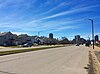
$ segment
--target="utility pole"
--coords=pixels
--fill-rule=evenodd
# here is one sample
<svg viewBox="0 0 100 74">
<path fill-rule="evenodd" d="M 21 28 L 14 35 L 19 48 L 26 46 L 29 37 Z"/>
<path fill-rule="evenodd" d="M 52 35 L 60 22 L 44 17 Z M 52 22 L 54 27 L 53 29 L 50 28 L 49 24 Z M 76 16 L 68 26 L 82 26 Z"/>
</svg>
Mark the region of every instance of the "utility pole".
<svg viewBox="0 0 100 74">
<path fill-rule="evenodd" d="M 39 31 L 38 34 L 38 38 L 40 34 L 40 33 Z"/>
<path fill-rule="evenodd" d="M 94 26 L 93 19 L 87 19 L 91 21 L 92 25 L 92 36 L 93 48 L 94 50 Z"/>
</svg>

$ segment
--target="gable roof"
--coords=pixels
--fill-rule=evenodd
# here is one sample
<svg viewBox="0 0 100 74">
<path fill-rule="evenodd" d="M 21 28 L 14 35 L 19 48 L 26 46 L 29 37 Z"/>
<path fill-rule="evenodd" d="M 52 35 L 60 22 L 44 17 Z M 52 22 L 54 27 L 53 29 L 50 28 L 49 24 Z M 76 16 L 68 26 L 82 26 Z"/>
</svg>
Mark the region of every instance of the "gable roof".
<svg viewBox="0 0 100 74">
<path fill-rule="evenodd" d="M 12 34 L 11 32 L 2 32 L 4 33 L 0 32 L 0 36 L 3 36 L 9 33 Z"/>
</svg>

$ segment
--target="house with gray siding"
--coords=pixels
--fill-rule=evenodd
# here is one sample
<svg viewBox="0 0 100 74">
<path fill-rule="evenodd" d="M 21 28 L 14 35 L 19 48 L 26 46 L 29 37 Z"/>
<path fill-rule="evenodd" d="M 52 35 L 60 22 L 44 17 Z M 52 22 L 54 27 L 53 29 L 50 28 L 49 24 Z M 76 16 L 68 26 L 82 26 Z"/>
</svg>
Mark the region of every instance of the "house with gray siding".
<svg viewBox="0 0 100 74">
<path fill-rule="evenodd" d="M 4 33 L 0 33 L 0 45 L 8 44 L 9 45 L 13 45 L 15 43 L 15 39 L 16 39 L 15 35 L 14 35 L 10 32 L 2 32 Z"/>
</svg>

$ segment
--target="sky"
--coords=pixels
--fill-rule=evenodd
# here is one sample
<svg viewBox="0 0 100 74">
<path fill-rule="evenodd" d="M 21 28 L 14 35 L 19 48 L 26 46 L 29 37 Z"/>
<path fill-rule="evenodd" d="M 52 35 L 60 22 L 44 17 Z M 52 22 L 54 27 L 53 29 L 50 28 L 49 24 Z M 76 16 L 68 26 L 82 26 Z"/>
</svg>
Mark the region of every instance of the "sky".
<svg viewBox="0 0 100 74">
<path fill-rule="evenodd" d="M 0 0 L 0 32 L 7 32 L 9 31 L 15 34 L 24 34 L 33 35 L 38 35 L 38 33 L 38 32 L 40 33 L 39 35 L 42 36 L 48 36 L 49 33 L 53 33 L 54 35 L 54 37 L 59 38 L 64 37 L 64 36 L 70 39 L 74 38 L 75 35 L 80 35 L 85 38 L 91 37 L 91 21 L 87 20 L 89 19 L 93 19 L 94 20 L 94 24 L 95 34 L 96 36 L 96 34 L 100 36 L 100 0 Z"/>
</svg>

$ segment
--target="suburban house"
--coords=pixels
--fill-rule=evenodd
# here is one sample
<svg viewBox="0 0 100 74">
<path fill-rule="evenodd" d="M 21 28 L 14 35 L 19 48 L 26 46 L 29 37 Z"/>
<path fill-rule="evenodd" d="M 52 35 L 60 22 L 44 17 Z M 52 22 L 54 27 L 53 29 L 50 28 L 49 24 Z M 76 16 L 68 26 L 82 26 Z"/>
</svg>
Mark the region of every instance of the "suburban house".
<svg viewBox="0 0 100 74">
<path fill-rule="evenodd" d="M 18 44 L 24 44 L 28 42 L 31 42 L 31 37 L 26 34 L 22 34 L 17 37 Z"/>
<path fill-rule="evenodd" d="M 10 32 L 2 32 L 4 33 L 0 33 L 0 45 L 6 45 L 4 44 L 11 45 L 15 45 L 16 43 L 16 37 L 18 37 Z"/>
<path fill-rule="evenodd" d="M 100 44 L 100 40 L 99 40 L 95 42 L 97 43 L 95 44 Z"/>
<path fill-rule="evenodd" d="M 1 32 L 0 35 L 0 45 L 6 45 L 4 46 L 9 45 L 7 46 L 16 45 L 22 45 L 26 43 L 39 44 L 57 44 L 57 40 L 55 39 L 49 38 L 42 36 L 41 37 L 35 36 L 30 36 L 26 34 L 23 34 L 19 35 L 13 34 L 10 32 Z"/>
</svg>

